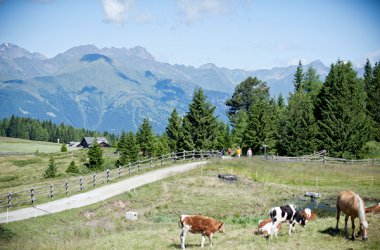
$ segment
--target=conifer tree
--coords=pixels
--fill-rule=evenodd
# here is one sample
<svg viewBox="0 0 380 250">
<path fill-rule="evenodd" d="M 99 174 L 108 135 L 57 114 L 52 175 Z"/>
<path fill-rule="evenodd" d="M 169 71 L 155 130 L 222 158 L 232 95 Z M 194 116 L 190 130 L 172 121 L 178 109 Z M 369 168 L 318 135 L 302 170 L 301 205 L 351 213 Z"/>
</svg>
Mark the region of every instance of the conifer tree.
<svg viewBox="0 0 380 250">
<path fill-rule="evenodd" d="M 192 150 L 194 149 L 193 137 L 192 136 L 191 132 L 192 130 L 190 122 L 184 116 L 182 119 L 181 125 L 182 123 L 182 128 L 179 134 L 179 136 L 177 146 L 177 152 Z"/>
<path fill-rule="evenodd" d="M 244 134 L 246 130 L 248 123 L 248 117 L 247 112 L 243 111 L 245 110 L 240 110 L 236 115 L 234 119 L 235 119 L 234 126 L 232 132 L 232 137 L 233 143 L 237 146 L 241 146 L 243 141 Z"/>
<path fill-rule="evenodd" d="M 182 121 L 177 112 L 176 108 L 174 108 L 168 120 L 168 124 L 166 128 L 165 132 L 167 136 L 168 142 L 171 152 L 177 152 L 178 148 L 178 144 L 182 128 Z"/>
<path fill-rule="evenodd" d="M 67 148 L 66 144 L 62 144 L 61 148 L 61 152 L 67 152 Z"/>
<path fill-rule="evenodd" d="M 316 109 L 316 117 L 318 121 L 319 129 L 319 138 L 324 149 L 328 150 L 329 154 L 336 157 L 351 158 L 356 157 L 360 149 L 369 138 L 369 121 L 366 110 L 366 96 L 363 83 L 358 77 L 350 62 L 346 63 L 339 61 L 335 65 L 333 63 L 327 76 L 324 84 L 318 96 L 318 103 Z"/>
<path fill-rule="evenodd" d="M 294 75 L 294 79 L 293 81 L 295 89 L 295 93 L 303 88 L 304 76 L 303 72 L 303 68 L 301 60 L 299 60 L 299 63 L 297 67 L 296 71 Z"/>
<path fill-rule="evenodd" d="M 239 112 L 242 111 L 247 113 L 254 102 L 260 100 L 269 98 L 269 89 L 266 82 L 264 82 L 255 77 L 249 77 L 236 86 L 233 94 L 231 98 L 226 101 L 226 104 L 229 108 L 227 115 L 232 126 L 235 127 L 236 120 Z"/>
<path fill-rule="evenodd" d="M 367 59 L 364 76 L 365 89 L 367 94 L 367 109 L 369 117 L 371 117 L 373 125 L 372 127 L 370 139 L 373 140 L 380 141 L 380 83 L 380 61 L 376 63 L 373 69 L 368 59 Z"/>
<path fill-rule="evenodd" d="M 202 89 L 195 89 L 192 101 L 189 106 L 189 111 L 184 118 L 184 124 L 183 129 L 191 136 L 193 145 L 195 150 L 208 149 L 212 149 L 214 145 L 217 134 L 217 120 L 214 114 L 215 107 L 211 103 L 207 101 Z"/>
<path fill-rule="evenodd" d="M 103 151 L 98 142 L 97 137 L 95 137 L 91 147 L 88 152 L 89 162 L 89 168 L 94 169 L 102 169 L 103 167 L 104 162 L 103 155 Z"/>
<path fill-rule="evenodd" d="M 319 75 L 316 71 L 312 66 L 309 66 L 307 71 L 304 76 L 304 81 L 302 87 L 303 85 L 303 91 L 309 95 L 313 103 L 313 105 L 315 105 L 317 97 L 323 85 L 323 83 L 320 79 Z"/>
<path fill-rule="evenodd" d="M 153 147 L 154 141 L 154 136 L 152 128 L 150 123 L 148 119 L 146 118 L 145 118 L 138 131 L 136 135 L 138 143 L 139 143 L 140 149 L 142 152 L 143 157 L 150 157 L 154 155 L 154 145 Z"/>
<path fill-rule="evenodd" d="M 119 160 L 117 165 L 126 165 L 128 162 L 128 156 L 127 139 L 127 135 L 125 131 L 122 131 L 122 133 L 120 137 L 120 139 L 117 145 L 117 150 L 119 153 Z"/>
<path fill-rule="evenodd" d="M 79 173 L 79 169 L 78 168 L 75 164 L 75 163 L 74 159 L 70 164 L 66 171 L 66 172 L 71 173 Z"/>
<path fill-rule="evenodd" d="M 52 156 L 49 161 L 49 165 L 44 174 L 44 178 L 52 178 L 56 177 L 57 172 L 57 168 L 54 162 L 54 158 Z"/>
<path fill-rule="evenodd" d="M 283 155 L 294 156 L 299 156 L 313 153 L 317 148 L 317 143 L 316 138 L 318 129 L 315 117 L 313 112 L 314 108 L 313 102 L 310 95 L 301 91 L 298 91 L 289 97 L 288 106 L 285 112 L 285 118 L 280 126 L 278 142 L 277 141 L 278 152 Z"/>
<path fill-rule="evenodd" d="M 126 151 L 125 164 L 130 163 L 136 162 L 139 158 L 140 148 L 136 137 L 132 131 L 131 131 L 126 134 L 126 140 L 125 145 Z"/>
</svg>

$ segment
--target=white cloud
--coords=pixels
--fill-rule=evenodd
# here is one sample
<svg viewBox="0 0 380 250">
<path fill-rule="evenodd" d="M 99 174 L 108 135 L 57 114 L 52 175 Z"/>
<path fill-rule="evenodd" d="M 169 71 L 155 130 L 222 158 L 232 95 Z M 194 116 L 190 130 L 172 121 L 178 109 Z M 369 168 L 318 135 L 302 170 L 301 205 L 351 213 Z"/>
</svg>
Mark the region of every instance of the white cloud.
<svg viewBox="0 0 380 250">
<path fill-rule="evenodd" d="M 52 117 L 56 117 L 55 113 L 51 112 L 48 112 L 45 114 Z"/>
<path fill-rule="evenodd" d="M 105 21 L 107 22 L 111 22 L 122 23 L 126 20 L 128 11 L 130 11 L 134 1 L 132 0 L 102 0 L 104 10 L 105 14 Z"/>
<path fill-rule="evenodd" d="M 179 8 L 184 15 L 185 15 L 185 19 L 188 24 L 191 24 L 196 22 L 200 20 L 206 15 L 212 14 L 215 15 L 219 15 L 228 9 L 229 4 L 230 6 L 230 1 L 228 0 L 178 0 L 178 4 Z"/>
</svg>

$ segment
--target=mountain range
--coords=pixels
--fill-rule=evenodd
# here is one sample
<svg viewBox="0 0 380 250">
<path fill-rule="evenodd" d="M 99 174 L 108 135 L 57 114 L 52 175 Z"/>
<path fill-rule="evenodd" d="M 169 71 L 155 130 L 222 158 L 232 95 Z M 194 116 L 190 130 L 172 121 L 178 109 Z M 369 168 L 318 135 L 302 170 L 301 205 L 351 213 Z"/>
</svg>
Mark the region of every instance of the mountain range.
<svg viewBox="0 0 380 250">
<path fill-rule="evenodd" d="M 47 58 L 39 53 L 32 53 L 16 45 L 4 42 L 0 47 L 0 118 L 8 117 L 14 115 L 52 121 L 56 123 L 64 123 L 75 127 L 114 133 L 119 133 L 123 130 L 128 131 L 136 131 L 144 118 L 148 118 L 157 134 L 164 131 L 170 114 L 175 107 L 181 115 L 188 111 L 188 106 L 191 101 L 194 89 L 201 87 L 210 102 L 216 106 L 216 114 L 221 119 L 227 121 L 225 104 L 226 99 L 231 97 L 236 85 L 250 76 L 254 76 L 268 83 L 272 96 L 277 96 L 281 93 L 286 97 L 293 89 L 293 77 L 297 66 L 280 67 L 250 71 L 246 70 L 222 68 L 210 63 L 196 68 L 192 66 L 174 65 L 157 61 L 144 47 L 124 48 L 98 48 L 93 45 L 85 45 L 74 47 L 52 58 Z M 317 60 L 309 64 L 315 68 L 323 80 L 330 69 Z"/>
</svg>

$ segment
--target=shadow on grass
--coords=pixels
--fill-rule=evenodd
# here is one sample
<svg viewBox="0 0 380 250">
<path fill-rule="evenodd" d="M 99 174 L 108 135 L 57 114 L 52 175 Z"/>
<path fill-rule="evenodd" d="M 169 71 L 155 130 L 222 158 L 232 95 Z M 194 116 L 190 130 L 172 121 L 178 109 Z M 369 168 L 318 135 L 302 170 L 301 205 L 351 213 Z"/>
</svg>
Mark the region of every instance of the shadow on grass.
<svg viewBox="0 0 380 250">
<path fill-rule="evenodd" d="M 189 243 L 191 244 L 185 244 L 185 248 L 188 249 L 190 249 L 194 248 L 199 249 L 201 246 L 200 242 L 199 244 L 195 244 Z M 170 244 L 169 248 L 172 249 L 182 249 L 180 243 L 177 244 L 173 243 L 174 244 Z M 204 248 L 210 247 L 209 244 L 205 243 Z M 213 248 L 215 245 L 214 243 Z"/>
<path fill-rule="evenodd" d="M 318 231 L 322 234 L 327 234 L 333 237 L 339 236 L 340 234 L 340 230 L 332 227 L 328 227 L 330 228 L 325 228 L 327 229 L 323 230 Z"/>
</svg>

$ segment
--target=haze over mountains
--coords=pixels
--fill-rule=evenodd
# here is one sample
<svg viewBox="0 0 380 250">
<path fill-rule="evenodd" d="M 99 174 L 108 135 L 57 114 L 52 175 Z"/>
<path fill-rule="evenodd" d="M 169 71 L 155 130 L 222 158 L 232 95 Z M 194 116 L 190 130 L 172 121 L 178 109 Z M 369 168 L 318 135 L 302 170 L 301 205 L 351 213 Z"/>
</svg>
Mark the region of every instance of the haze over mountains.
<svg viewBox="0 0 380 250">
<path fill-rule="evenodd" d="M 51 120 L 56 123 L 63 123 L 81 128 L 119 133 L 122 129 L 136 131 L 143 118 L 149 118 L 156 133 L 164 131 L 168 118 L 174 107 L 182 114 L 186 113 L 195 88 L 202 87 L 209 101 L 216 105 L 216 113 L 221 119 L 226 120 L 225 100 L 232 96 L 235 86 L 250 76 L 255 76 L 268 83 L 272 96 L 277 96 L 281 93 L 286 97 L 293 89 L 293 76 L 297 66 L 250 71 L 245 70 L 221 68 L 211 64 L 206 64 L 198 68 L 181 65 L 175 65 L 159 62 L 143 47 L 125 48 L 104 48 L 100 49 L 92 45 L 86 45 L 74 47 L 52 58 L 47 58 L 39 53 L 32 53 L 13 44 L 5 43 L 0 46 L 0 118 L 9 117 L 13 115 L 35 118 L 42 120 Z M 323 80 L 330 69 L 317 60 L 311 63 Z"/>
</svg>

